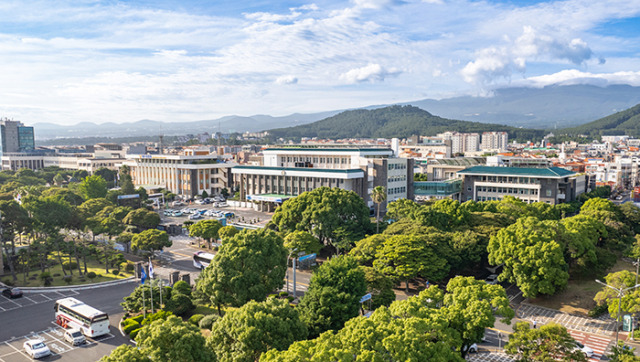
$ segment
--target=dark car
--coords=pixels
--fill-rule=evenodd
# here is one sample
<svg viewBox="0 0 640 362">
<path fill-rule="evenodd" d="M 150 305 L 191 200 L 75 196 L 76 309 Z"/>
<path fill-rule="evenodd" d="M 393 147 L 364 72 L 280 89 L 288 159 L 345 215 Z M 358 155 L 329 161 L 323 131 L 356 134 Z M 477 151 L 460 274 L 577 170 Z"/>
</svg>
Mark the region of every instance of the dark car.
<svg viewBox="0 0 640 362">
<path fill-rule="evenodd" d="M 18 298 L 23 296 L 23 292 L 20 289 L 16 288 L 7 288 L 2 291 L 2 294 L 6 297 L 11 299 Z"/>
</svg>

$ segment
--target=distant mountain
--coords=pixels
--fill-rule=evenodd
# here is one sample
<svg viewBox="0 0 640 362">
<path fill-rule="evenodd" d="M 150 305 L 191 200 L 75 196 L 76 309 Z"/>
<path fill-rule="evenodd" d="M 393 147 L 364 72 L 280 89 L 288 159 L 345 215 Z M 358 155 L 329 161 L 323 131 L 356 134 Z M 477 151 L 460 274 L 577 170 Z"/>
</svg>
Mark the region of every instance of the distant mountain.
<svg viewBox="0 0 640 362">
<path fill-rule="evenodd" d="M 601 87 L 589 85 L 553 85 L 542 88 L 505 88 L 496 90 L 492 97 L 475 97 L 467 96 L 436 100 L 429 99 L 404 103 L 419 107 L 427 110 L 442 117 L 479 122 L 504 124 L 517 127 L 554 128 L 563 128 L 575 126 L 597 119 L 628 108 L 640 102 L 640 88 L 626 85 L 614 85 L 606 87 Z"/>
<path fill-rule="evenodd" d="M 563 129 L 556 132 L 558 134 L 580 135 L 581 134 L 592 136 L 613 135 L 627 135 L 636 137 L 640 137 L 640 104 L 625 110 L 577 127 Z"/>
<path fill-rule="evenodd" d="M 505 88 L 496 90 L 492 97 L 479 97 L 465 96 L 438 100 L 428 99 L 402 103 L 424 109 L 443 118 L 508 125 L 516 127 L 561 128 L 577 126 L 628 108 L 640 102 L 640 87 L 621 85 L 602 87 L 587 85 L 554 85 L 541 88 Z M 118 124 L 113 122 L 98 124 L 86 122 L 71 126 L 60 126 L 50 123 L 33 123 L 37 140 L 66 137 L 71 138 L 101 136 L 110 137 L 164 135 L 173 135 L 196 134 L 206 132 L 210 134 L 219 130 L 225 133 L 233 132 L 258 131 L 308 124 L 340 113 L 345 109 L 306 114 L 293 114 L 286 116 L 275 117 L 267 115 L 254 115 L 249 117 L 232 115 L 210 120 L 204 120 L 189 122 L 162 122 L 150 120 Z M 390 105 L 370 105 L 364 109 L 374 109 L 386 107 Z"/>
<path fill-rule="evenodd" d="M 445 131 L 475 132 L 496 131 L 505 131 L 509 133 L 511 138 L 540 138 L 544 133 L 543 131 L 510 127 L 502 125 L 463 121 L 441 118 L 417 107 L 407 105 L 403 106 L 398 105 L 370 110 L 365 109 L 346 111 L 322 120 L 309 124 L 286 128 L 274 129 L 269 131 L 274 138 L 297 139 L 304 137 L 313 137 L 339 139 L 344 138 L 405 138 L 413 135 L 432 136 Z"/>
</svg>

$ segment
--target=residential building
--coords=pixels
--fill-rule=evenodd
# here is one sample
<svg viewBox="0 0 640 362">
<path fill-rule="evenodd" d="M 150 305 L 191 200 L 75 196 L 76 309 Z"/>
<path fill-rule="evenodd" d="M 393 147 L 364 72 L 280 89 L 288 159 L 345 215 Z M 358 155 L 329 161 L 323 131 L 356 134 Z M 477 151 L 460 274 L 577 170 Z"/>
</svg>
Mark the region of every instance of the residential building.
<svg viewBox="0 0 640 362">
<path fill-rule="evenodd" d="M 413 159 L 394 157 L 392 149 L 386 148 L 326 147 L 299 147 L 271 148 L 263 150 L 263 166 L 237 166 L 232 169 L 234 180 L 240 192 L 241 199 L 253 201 L 257 208 L 267 211 L 271 211 L 286 199 L 322 186 L 335 187 L 353 191 L 363 198 L 369 207 L 374 207 L 370 196 L 375 186 L 383 186 L 387 191 L 387 203 L 402 198 L 413 198 L 411 187 L 413 179 Z M 380 208 L 387 207 L 385 202 Z"/>
<path fill-rule="evenodd" d="M 164 188 L 184 198 L 191 198 L 206 191 L 209 195 L 218 194 L 225 188 L 229 189 L 232 185 L 232 176 L 230 169 L 237 164 L 214 154 L 209 154 L 208 150 L 187 150 L 181 155 L 137 155 L 133 154 L 127 155 L 124 164 L 130 166 L 132 181 L 136 187 L 155 188 Z"/>
<path fill-rule="evenodd" d="M 578 195 L 586 191 L 587 179 L 585 175 L 579 175 L 572 171 L 558 167 L 545 167 L 539 168 L 527 167 L 474 166 L 458 172 L 463 179 L 463 185 L 461 195 L 461 203 L 470 200 L 480 201 L 499 200 L 506 196 L 513 196 L 519 198 L 528 203 L 539 202 L 545 202 L 551 204 L 555 204 L 574 201 Z"/>
<path fill-rule="evenodd" d="M 459 154 L 463 154 L 466 152 L 475 152 L 480 150 L 480 137 L 478 133 L 466 133 L 452 132 L 448 131 L 437 135 L 437 137 L 441 138 L 446 141 L 451 141 L 451 153 L 454 155 Z"/>
<path fill-rule="evenodd" d="M 508 145 L 508 136 L 507 132 L 483 132 L 481 144 L 480 148 L 483 150 L 495 150 L 499 151 L 506 150 Z"/>
</svg>

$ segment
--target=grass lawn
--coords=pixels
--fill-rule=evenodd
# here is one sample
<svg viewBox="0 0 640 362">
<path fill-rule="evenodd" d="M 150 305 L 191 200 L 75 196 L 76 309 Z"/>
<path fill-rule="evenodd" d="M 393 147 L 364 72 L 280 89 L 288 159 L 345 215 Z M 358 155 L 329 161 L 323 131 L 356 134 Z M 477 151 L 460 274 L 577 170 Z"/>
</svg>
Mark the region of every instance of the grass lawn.
<svg viewBox="0 0 640 362">
<path fill-rule="evenodd" d="M 593 299 L 596 293 L 602 289 L 601 285 L 595 282 L 595 277 L 588 279 L 569 280 L 567 287 L 564 291 L 558 293 L 552 296 L 542 296 L 528 301 L 533 304 L 561 311 L 567 313 L 586 316 L 591 309 L 596 305 Z M 620 260 L 607 272 L 610 273 L 617 272 L 623 270 L 629 270 L 635 273 L 635 268 L 631 263 Z"/>
<path fill-rule="evenodd" d="M 111 273 L 112 267 L 107 275 L 105 271 L 104 265 L 99 263 L 93 259 L 89 258 L 87 260 L 87 268 L 88 272 L 92 271 L 98 275 L 95 279 L 90 279 L 83 276 L 84 282 L 80 279 L 77 268 L 73 270 L 73 279 L 70 285 L 63 280 L 64 273 L 62 271 L 62 266 L 58 264 L 49 268 L 49 272 L 53 278 L 52 287 L 57 286 L 78 285 L 96 283 L 127 278 L 134 275 L 131 273 L 126 273 L 122 267 L 120 273 L 117 277 Z M 18 279 L 15 285 L 19 287 L 42 287 L 43 283 L 39 276 L 41 272 L 40 269 L 34 269 L 29 272 L 26 285 L 24 282 L 24 278 L 22 273 L 17 273 Z M 4 277 L 3 280 L 11 279 L 11 277 Z M 84 267 L 81 261 L 82 268 L 84 272 Z M 68 258 L 63 260 L 68 262 Z M 69 270 L 65 272 L 69 275 Z M 60 276 L 54 276 L 58 274 Z"/>
</svg>

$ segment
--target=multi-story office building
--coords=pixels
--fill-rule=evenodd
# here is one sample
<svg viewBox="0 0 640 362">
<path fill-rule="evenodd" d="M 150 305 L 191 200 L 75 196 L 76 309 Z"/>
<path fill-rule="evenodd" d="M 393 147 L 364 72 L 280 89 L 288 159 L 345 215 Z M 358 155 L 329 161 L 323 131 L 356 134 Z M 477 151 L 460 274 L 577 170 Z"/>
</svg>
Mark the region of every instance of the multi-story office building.
<svg viewBox="0 0 640 362">
<path fill-rule="evenodd" d="M 481 149 L 484 150 L 506 150 L 508 145 L 508 134 L 505 132 L 485 132 L 482 134 Z"/>
<path fill-rule="evenodd" d="M 0 152 L 3 154 L 8 153 L 16 153 L 33 151 L 35 147 L 34 136 L 34 128 L 25 126 L 21 122 L 5 119 L 0 121 L 0 128 L 1 148 Z"/>
<path fill-rule="evenodd" d="M 263 166 L 237 166 L 232 169 L 234 180 L 240 192 L 241 199 L 257 202 L 256 206 L 264 210 L 273 210 L 280 203 L 289 198 L 322 186 L 335 187 L 353 191 L 363 198 L 369 206 L 374 207 L 370 197 L 374 187 L 383 186 L 387 192 L 387 202 L 403 198 L 413 198 L 411 185 L 413 180 L 413 159 L 394 157 L 392 149 L 386 148 L 308 147 L 292 147 L 290 148 L 271 148 L 263 151 Z M 385 202 L 381 207 L 387 207 Z"/>
<path fill-rule="evenodd" d="M 555 204 L 574 201 L 578 195 L 586 191 L 586 176 L 558 167 L 547 167 L 543 168 L 521 167 L 474 166 L 457 172 L 463 179 L 463 184 L 460 202 L 471 200 L 480 201 L 499 200 L 506 196 L 513 196 L 519 198 L 528 203 L 537 202 L 545 202 L 551 204 Z"/>
<path fill-rule="evenodd" d="M 184 198 L 191 198 L 206 191 L 209 195 L 218 194 L 225 188 L 229 189 L 232 185 L 232 176 L 230 169 L 236 164 L 229 162 L 224 158 L 204 152 L 193 151 L 183 155 L 127 155 L 124 163 L 130 167 L 133 185 L 152 188 L 164 188 Z"/>
</svg>

